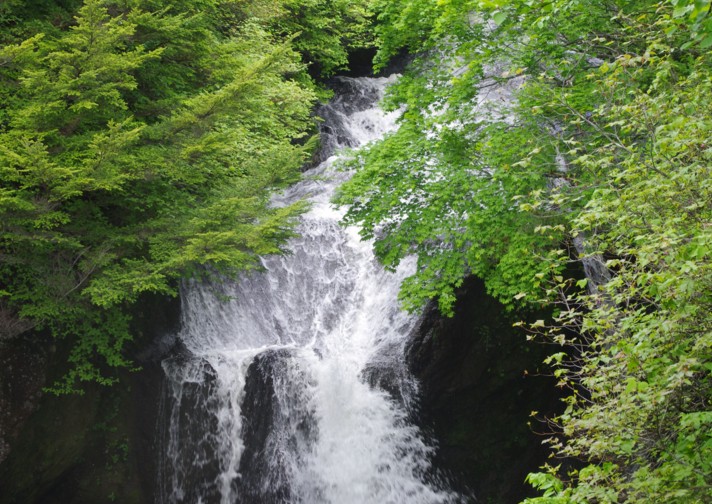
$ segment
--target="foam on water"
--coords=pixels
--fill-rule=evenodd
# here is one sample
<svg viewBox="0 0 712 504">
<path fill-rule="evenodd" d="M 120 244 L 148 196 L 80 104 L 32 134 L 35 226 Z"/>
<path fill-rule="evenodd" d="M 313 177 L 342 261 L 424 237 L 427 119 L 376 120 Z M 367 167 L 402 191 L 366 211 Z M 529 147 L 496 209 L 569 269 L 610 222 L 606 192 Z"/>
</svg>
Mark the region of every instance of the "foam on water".
<svg viewBox="0 0 712 504">
<path fill-rule="evenodd" d="M 163 502 L 288 502 L 348 504 L 425 503 L 453 502 L 459 500 L 431 475 L 429 447 L 407 413 L 417 388 L 403 363 L 405 341 L 417 318 L 398 309 L 397 295 L 401 281 L 415 266 L 408 260 L 394 273 L 383 271 L 371 253 L 372 244 L 360 241 L 357 230 L 338 225 L 342 214 L 328 201 L 345 174 L 335 169 L 333 155 L 305 175 L 305 180 L 274 199 L 277 206 L 307 197 L 312 203 L 289 246 L 291 255 L 263 259 L 264 271 L 249 274 L 238 281 L 215 284 L 186 283 L 182 292 L 183 328 L 180 337 L 186 352 L 163 362 L 169 384 L 165 409 L 164 461 L 160 473 Z M 339 80 L 336 98 L 320 112 L 326 118 L 322 142 L 334 151 L 341 147 L 358 147 L 395 129 L 398 113 L 385 114 L 376 104 L 393 78 Z M 378 373 L 386 368 L 400 397 L 379 388 L 368 377 Z"/>
</svg>

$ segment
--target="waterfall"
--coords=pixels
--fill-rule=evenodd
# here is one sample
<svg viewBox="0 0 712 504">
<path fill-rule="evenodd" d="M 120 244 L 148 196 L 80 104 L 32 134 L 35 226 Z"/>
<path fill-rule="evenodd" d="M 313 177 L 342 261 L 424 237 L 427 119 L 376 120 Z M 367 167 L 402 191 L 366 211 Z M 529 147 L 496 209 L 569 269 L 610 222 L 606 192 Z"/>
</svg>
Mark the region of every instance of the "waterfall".
<svg viewBox="0 0 712 504">
<path fill-rule="evenodd" d="M 408 260 L 394 273 L 383 271 L 372 254 L 372 244 L 360 241 L 357 229 L 339 226 L 342 213 L 329 204 L 334 188 L 349 175 L 333 167 L 340 147 L 355 148 L 394 130 L 398 113 L 386 114 L 377 107 L 385 88 L 394 78 L 340 78 L 335 81 L 335 98 L 321 110 L 324 153 L 320 165 L 306 173 L 303 180 L 274 199 L 277 206 L 306 198 L 313 204 L 298 226 L 299 237 L 289 242 L 290 255 L 263 259 L 263 271 L 250 273 L 233 282 L 211 284 L 188 282 L 182 288 L 181 350 L 162 363 L 167 378 L 162 417 L 162 460 L 159 473 L 160 503 L 192 503 L 419 504 L 461 501 L 432 470 L 430 460 L 433 450 L 410 417 L 418 388 L 404 364 L 404 345 L 418 318 L 400 311 L 396 298 L 401 281 L 415 268 Z"/>
</svg>

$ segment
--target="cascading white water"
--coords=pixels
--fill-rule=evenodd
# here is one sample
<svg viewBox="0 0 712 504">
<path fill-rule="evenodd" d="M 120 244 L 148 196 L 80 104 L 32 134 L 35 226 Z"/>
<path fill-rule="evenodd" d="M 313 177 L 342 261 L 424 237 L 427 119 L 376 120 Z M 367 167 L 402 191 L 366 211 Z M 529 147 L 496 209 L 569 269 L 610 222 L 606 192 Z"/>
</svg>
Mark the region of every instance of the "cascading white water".
<svg viewBox="0 0 712 504">
<path fill-rule="evenodd" d="M 182 292 L 183 328 L 179 337 L 186 351 L 163 362 L 169 388 L 165 406 L 165 456 L 160 471 L 162 503 L 198 502 L 384 504 L 455 502 L 459 498 L 433 476 L 429 461 L 432 450 L 407 416 L 416 389 L 403 362 L 405 341 L 417 320 L 399 309 L 397 299 L 398 286 L 414 265 L 405 263 L 395 274 L 383 271 L 372 255 L 370 243 L 361 242 L 356 229 L 339 226 L 340 213 L 328 202 L 337 184 L 347 175 L 334 169 L 334 156 L 306 174 L 304 180 L 276 198 L 275 205 L 307 198 L 312 202 L 311 210 L 302 217 L 298 237 L 290 242 L 291 256 L 264 258 L 264 272 L 252 273 L 237 281 L 213 285 L 187 283 Z M 335 99 L 321 111 L 326 120 L 322 133 L 327 149 L 361 146 L 394 129 L 397 113 L 385 114 L 376 105 L 390 79 L 342 79 Z"/>
</svg>

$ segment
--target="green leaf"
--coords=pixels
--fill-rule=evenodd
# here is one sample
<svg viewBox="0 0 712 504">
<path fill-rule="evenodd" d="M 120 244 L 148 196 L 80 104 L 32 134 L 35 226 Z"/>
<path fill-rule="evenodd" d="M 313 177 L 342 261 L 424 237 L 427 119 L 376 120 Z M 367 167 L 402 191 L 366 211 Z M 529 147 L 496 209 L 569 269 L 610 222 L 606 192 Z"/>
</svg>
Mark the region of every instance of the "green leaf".
<svg viewBox="0 0 712 504">
<path fill-rule="evenodd" d="M 501 25 L 507 18 L 508 14 L 502 11 L 495 11 L 492 16 L 492 17 L 494 21 L 497 26 Z"/>
</svg>

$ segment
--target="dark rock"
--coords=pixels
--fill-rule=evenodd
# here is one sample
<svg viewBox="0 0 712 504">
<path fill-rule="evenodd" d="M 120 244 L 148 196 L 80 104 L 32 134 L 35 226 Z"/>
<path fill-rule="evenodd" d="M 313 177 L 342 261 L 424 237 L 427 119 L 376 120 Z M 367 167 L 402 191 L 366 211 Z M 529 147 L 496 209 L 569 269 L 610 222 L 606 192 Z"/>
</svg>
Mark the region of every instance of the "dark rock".
<svg viewBox="0 0 712 504">
<path fill-rule="evenodd" d="M 551 415 L 560 405 L 552 379 L 540 375 L 539 367 L 545 356 L 545 349 L 527 342 L 523 333 L 512 327 L 514 321 L 497 301 L 486 294 L 483 284 L 479 280 L 469 279 L 459 294 L 453 318 L 442 317 L 433 302 L 427 309 L 407 351 L 408 365 L 421 384 L 421 422 L 429 427 L 437 444 L 434 465 L 448 475 L 457 489 L 466 493 L 473 492 L 479 503 L 516 503 L 532 493 L 524 482 L 525 474 L 537 470 L 546 460 L 549 451 L 541 444 L 543 437 L 534 430 L 545 430 L 534 421 L 530 427 L 530 413 L 534 410 Z"/>
<path fill-rule="evenodd" d="M 404 74 L 412 63 L 416 59 L 417 55 L 410 54 L 407 49 L 401 49 L 397 54 L 393 56 L 385 66 L 378 74 L 378 76 L 388 76 L 395 73 L 400 74 Z"/>
<path fill-rule="evenodd" d="M 386 391 L 394 401 L 404 407 L 409 414 L 413 413 L 412 409 L 415 405 L 412 401 L 416 395 L 417 385 L 407 367 L 402 361 L 402 345 L 394 344 L 389 347 L 380 349 L 382 351 L 371 359 L 361 373 L 362 380 L 372 387 Z M 410 421 L 416 418 L 409 418 Z"/>
<path fill-rule="evenodd" d="M 163 400 L 159 418 L 158 447 L 155 455 L 164 461 L 153 474 L 158 474 L 158 488 L 161 495 L 170 495 L 170 499 L 162 499 L 157 502 L 202 503 L 206 504 L 219 503 L 221 496 L 217 476 L 221 471 L 218 453 L 219 441 L 214 434 L 219 431 L 217 418 L 214 413 L 215 407 L 214 400 L 217 383 L 215 370 L 208 362 L 190 355 L 183 347 L 172 352 L 173 356 L 164 360 L 164 366 L 186 367 L 186 361 L 192 360 L 193 380 L 172 384 L 168 379 L 164 383 Z M 180 441 L 176 453 L 171 453 L 169 447 L 171 435 Z M 178 386 L 179 394 L 168 389 Z M 180 485 L 174 485 L 174 479 L 180 481 Z"/>
<path fill-rule="evenodd" d="M 0 349 L 0 464 L 6 459 L 24 424 L 37 407 L 42 394 L 42 388 L 45 384 L 47 361 L 52 349 L 51 341 L 47 335 L 37 335 L 33 338 L 20 337 L 2 342 Z"/>
<path fill-rule="evenodd" d="M 138 503 L 153 502 L 156 491 L 157 451 L 155 435 L 163 378 L 157 355 L 141 359 L 142 368 L 138 372 L 107 370 L 120 380 L 117 385 L 109 387 L 86 383 L 83 394 L 58 397 L 40 392 L 67 372 L 67 356 L 71 348 L 71 341 L 56 341 L 56 351 L 51 351 L 51 342 L 40 342 L 46 350 L 28 348 L 22 355 L 20 368 L 14 363 L 10 373 L 3 377 L 3 387 L 28 390 L 25 400 L 36 397 L 31 415 L 24 419 L 21 414 L 14 414 L 18 435 L 12 443 L 10 453 L 0 466 L 0 503 L 43 504 L 91 504 L 107 502 Z M 135 336 L 126 353 L 136 360 L 139 352 L 178 327 L 180 303 L 177 299 L 146 295 L 136 307 L 133 331 Z M 32 363 L 34 357 L 45 359 L 32 372 L 28 384 L 22 367 Z"/>
<path fill-rule="evenodd" d="M 376 47 L 367 47 L 352 50 L 348 56 L 348 70 L 341 74 L 351 77 L 371 77 L 374 75 L 373 70 L 373 60 L 376 54 Z"/>
<path fill-rule="evenodd" d="M 257 356 L 248 370 L 241 412 L 243 417 L 242 438 L 246 443 L 240 462 L 237 494 L 244 503 L 274 504 L 291 502 L 289 460 L 294 460 L 305 446 L 311 446 L 317 437 L 316 425 L 312 411 L 305 407 L 304 398 L 306 384 L 304 375 L 294 371 L 289 364 L 292 353 L 288 350 L 281 349 L 262 353 Z M 278 398 L 278 389 L 283 395 Z"/>
</svg>

